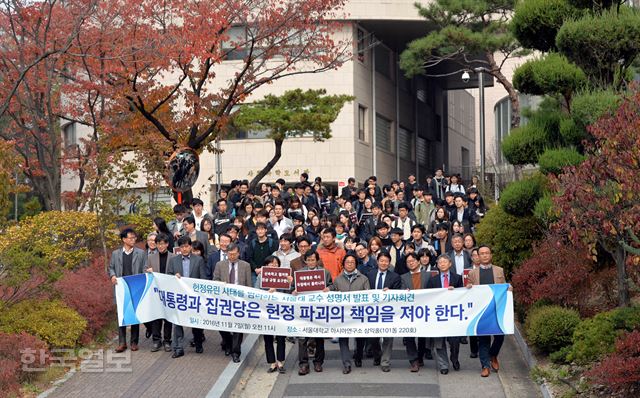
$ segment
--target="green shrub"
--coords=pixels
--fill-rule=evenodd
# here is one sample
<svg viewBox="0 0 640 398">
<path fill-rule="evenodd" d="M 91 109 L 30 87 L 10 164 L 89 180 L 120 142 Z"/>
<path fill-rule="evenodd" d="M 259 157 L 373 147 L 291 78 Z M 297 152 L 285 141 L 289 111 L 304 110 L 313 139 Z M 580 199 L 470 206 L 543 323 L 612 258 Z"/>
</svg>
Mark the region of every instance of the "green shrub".
<svg viewBox="0 0 640 398">
<path fill-rule="evenodd" d="M 562 348 L 557 351 L 554 352 L 549 354 L 549 359 L 553 362 L 558 364 L 562 364 L 567 363 L 567 355 L 570 353 L 571 349 L 571 345 Z"/>
<path fill-rule="evenodd" d="M 589 134 L 582 125 L 577 124 L 574 119 L 570 118 L 563 118 L 560 122 L 559 128 L 560 136 L 563 145 L 581 147 L 582 141 L 588 138 Z"/>
<path fill-rule="evenodd" d="M 577 165 L 582 163 L 586 158 L 573 148 L 559 148 L 557 149 L 548 149 L 540 155 L 538 161 L 540 170 L 543 174 L 547 174 L 551 173 L 555 175 L 558 175 L 562 173 L 564 167 Z"/>
<path fill-rule="evenodd" d="M 575 95 L 571 105 L 571 112 L 573 120 L 578 127 L 586 133 L 586 127 L 592 124 L 602 117 L 611 114 L 617 110 L 621 102 L 621 96 L 611 90 L 598 90 L 596 91 L 586 91 Z"/>
<path fill-rule="evenodd" d="M 57 300 L 47 301 L 25 300 L 6 309 L 0 315 L 0 331 L 7 333 L 19 333 L 24 331 L 37 337 L 48 343 L 49 347 L 74 347 L 87 326 L 86 320 L 75 311 Z"/>
<path fill-rule="evenodd" d="M 515 70 L 513 78 L 513 85 L 521 92 L 534 95 L 559 94 L 569 101 L 575 91 L 585 86 L 587 82 L 587 78 L 584 72 L 577 66 L 566 59 L 566 57 L 556 53 L 550 53 L 540 58 L 530 60 Z"/>
<path fill-rule="evenodd" d="M 555 40 L 557 32 L 560 28 L 566 19 L 576 16 L 579 11 L 569 2 L 565 0 L 528 0 L 517 3 L 511 23 L 511 27 L 514 34 L 523 47 L 535 49 L 545 52 L 555 49 Z"/>
<path fill-rule="evenodd" d="M 550 193 L 545 193 L 536 203 L 533 212 L 534 217 L 539 220 L 542 225 L 548 226 L 559 218 L 553 206 L 553 201 Z"/>
<path fill-rule="evenodd" d="M 623 59 L 627 67 L 640 52 L 640 12 L 630 7 L 620 7 L 619 12 L 615 9 L 607 10 L 600 13 L 590 13 L 577 20 L 566 20 L 556 35 L 556 45 L 559 51 L 582 68 L 596 86 L 608 86 L 612 84 L 620 67 L 618 61 Z"/>
<path fill-rule="evenodd" d="M 640 305 L 634 305 L 636 306 L 618 308 L 610 311 L 611 315 L 611 319 L 616 329 L 630 331 L 640 327 Z"/>
<path fill-rule="evenodd" d="M 570 351 L 566 357 L 568 361 L 574 361 L 581 364 L 589 363 L 598 360 L 606 354 L 614 350 L 614 343 L 619 333 L 615 328 L 613 320 L 610 312 L 605 312 L 596 315 L 592 318 L 581 321 L 575 328 L 572 340 L 573 344 Z"/>
<path fill-rule="evenodd" d="M 538 221 L 532 216 L 518 217 L 506 213 L 500 206 L 496 206 L 489 211 L 478 225 L 476 236 L 478 244 L 485 244 L 491 247 L 493 255 L 493 264 L 503 267 L 508 274 L 522 262 L 531 256 L 532 248 L 532 243 L 540 239 L 542 235 L 541 227 Z"/>
<path fill-rule="evenodd" d="M 537 174 L 533 176 L 519 181 L 512 182 L 504 189 L 500 197 L 500 205 L 506 213 L 516 216 L 532 215 L 536 202 L 543 196 L 544 186 L 544 176 Z"/>
<path fill-rule="evenodd" d="M 502 146 L 503 153 L 508 162 L 514 165 L 519 165 L 536 164 L 539 156 L 544 150 L 548 144 L 548 138 L 544 129 L 538 125 L 530 123 L 513 129 L 508 136 L 503 139 Z"/>
<path fill-rule="evenodd" d="M 580 321 L 580 317 L 577 311 L 557 306 L 547 306 L 536 308 L 530 312 L 526 319 L 525 328 L 528 340 L 542 351 L 548 353 L 554 352 L 570 345 L 575 327 Z"/>
</svg>

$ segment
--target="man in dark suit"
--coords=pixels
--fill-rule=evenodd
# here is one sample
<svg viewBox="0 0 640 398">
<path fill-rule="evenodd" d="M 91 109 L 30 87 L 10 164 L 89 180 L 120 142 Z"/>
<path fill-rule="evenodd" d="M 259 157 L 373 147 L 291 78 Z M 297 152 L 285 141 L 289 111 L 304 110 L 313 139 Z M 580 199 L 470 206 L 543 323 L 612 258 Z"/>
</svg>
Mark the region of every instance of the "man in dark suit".
<svg viewBox="0 0 640 398">
<path fill-rule="evenodd" d="M 185 277 L 200 279 L 206 279 L 206 273 L 204 261 L 201 256 L 191 254 L 191 239 L 187 236 L 183 236 L 178 241 L 178 245 L 180 249 L 180 254 L 172 258 L 169 262 L 167 268 L 167 274 L 174 275 L 178 278 Z M 174 324 L 173 329 L 173 353 L 172 358 L 177 358 L 184 355 L 183 341 L 184 339 L 184 331 L 182 326 Z M 199 354 L 203 352 L 204 333 L 202 329 L 192 328 L 196 350 Z"/>
<path fill-rule="evenodd" d="M 370 286 L 374 289 L 386 291 L 390 289 L 402 289 L 402 283 L 399 275 L 393 271 L 389 270 L 391 262 L 391 255 L 384 251 L 378 255 L 377 260 L 378 269 L 370 272 L 367 275 Z M 393 342 L 393 337 L 383 337 L 381 346 L 379 337 L 369 339 L 374 358 L 374 366 L 381 365 L 382 372 L 390 372 L 390 364 Z"/>
<path fill-rule="evenodd" d="M 402 287 L 409 290 L 425 289 L 430 276 L 421 266 L 418 257 L 416 253 L 408 253 L 405 258 L 407 267 L 410 272 L 401 275 Z M 418 372 L 420 367 L 424 366 L 423 358 L 426 351 L 426 338 L 422 337 L 417 338 L 418 342 L 416 346 L 416 338 L 406 336 L 403 340 L 411 366 L 410 372 Z"/>
<path fill-rule="evenodd" d="M 466 200 L 464 194 L 458 192 L 454 194 L 454 203 L 455 207 L 449 214 L 449 219 L 451 223 L 457 220 L 463 224 L 465 228 L 465 231 L 471 231 L 471 228 L 478 220 L 477 214 L 469 208 L 465 206 Z"/>
<path fill-rule="evenodd" d="M 250 264 L 245 261 L 239 260 L 240 251 L 237 245 L 231 242 L 227 248 L 227 255 L 228 259 L 217 263 L 213 275 L 213 280 L 233 284 L 251 287 L 252 280 Z M 232 355 L 233 362 L 240 362 L 241 346 L 243 337 L 242 333 L 232 332 L 222 332 L 225 355 Z"/>
<path fill-rule="evenodd" d="M 437 260 L 437 265 L 439 270 L 439 274 L 430 278 L 427 283 L 426 288 L 447 288 L 451 290 L 455 288 L 459 288 L 463 287 L 462 277 L 451 270 L 452 265 L 452 261 L 448 255 L 440 255 Z M 437 363 L 440 370 L 440 373 L 444 375 L 448 373 L 448 364 L 446 344 L 448 340 L 451 353 L 450 357 L 454 370 L 458 371 L 460 368 L 460 364 L 458 360 L 460 342 L 458 337 L 443 337 L 441 338 L 431 338 L 431 349 L 436 348 L 436 353 Z"/>
<path fill-rule="evenodd" d="M 148 256 L 148 265 L 147 272 L 156 272 L 166 274 L 168 264 L 175 255 L 168 250 L 170 238 L 166 233 L 159 233 L 155 239 L 158 251 Z M 158 319 L 151 322 L 151 332 L 153 340 L 153 346 L 151 350 L 153 352 L 159 351 L 162 346 L 164 346 L 164 351 L 168 352 L 172 351 L 171 345 L 172 335 L 172 323 L 165 319 Z M 164 335 L 164 340 L 161 339 Z"/>
<path fill-rule="evenodd" d="M 471 258 L 468 252 L 464 250 L 464 240 L 463 236 L 459 234 L 455 234 L 451 239 L 451 243 L 453 250 L 449 251 L 447 254 L 451 259 L 453 263 L 452 266 L 452 271 L 459 275 L 463 275 L 465 269 L 471 270 L 473 268 Z"/>
<path fill-rule="evenodd" d="M 207 258 L 211 250 L 209 243 L 209 237 L 206 232 L 198 231 L 196 228 L 196 222 L 194 217 L 191 215 L 184 218 L 183 222 L 184 230 L 184 236 L 190 237 L 190 241 L 199 241 L 203 244 L 205 252 L 202 254 L 203 258 Z"/>
<path fill-rule="evenodd" d="M 209 255 L 207 261 L 206 267 L 207 279 L 213 280 L 213 275 L 215 268 L 218 263 L 227 259 L 227 249 L 231 241 L 231 237 L 225 233 L 219 236 L 219 241 L 220 249 L 212 251 Z"/>
<path fill-rule="evenodd" d="M 111 255 L 108 273 L 115 290 L 115 285 L 118 283 L 117 278 L 125 276 L 140 274 L 147 268 L 147 256 L 144 250 L 134 247 L 137 237 L 136 232 L 130 228 L 126 228 L 120 234 L 120 238 L 124 246 L 116 250 Z M 131 325 L 130 347 L 132 351 L 138 351 L 139 333 L 139 325 Z M 119 344 L 115 351 L 119 353 L 127 350 L 126 337 L 126 326 L 119 327 Z"/>
</svg>

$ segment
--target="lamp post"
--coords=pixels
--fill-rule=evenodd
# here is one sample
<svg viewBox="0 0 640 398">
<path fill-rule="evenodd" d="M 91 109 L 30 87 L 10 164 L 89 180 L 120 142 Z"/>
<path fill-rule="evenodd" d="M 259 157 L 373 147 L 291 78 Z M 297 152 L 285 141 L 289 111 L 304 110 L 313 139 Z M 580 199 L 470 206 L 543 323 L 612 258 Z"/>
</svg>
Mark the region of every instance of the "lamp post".
<svg viewBox="0 0 640 398">
<path fill-rule="evenodd" d="M 485 161 L 485 153 L 486 149 L 485 144 L 485 109 L 484 86 L 484 72 L 486 72 L 486 68 L 482 67 L 478 67 L 473 70 L 478 74 L 479 86 L 479 117 L 480 139 L 480 177 L 481 183 L 484 187 L 485 181 L 486 166 Z"/>
</svg>

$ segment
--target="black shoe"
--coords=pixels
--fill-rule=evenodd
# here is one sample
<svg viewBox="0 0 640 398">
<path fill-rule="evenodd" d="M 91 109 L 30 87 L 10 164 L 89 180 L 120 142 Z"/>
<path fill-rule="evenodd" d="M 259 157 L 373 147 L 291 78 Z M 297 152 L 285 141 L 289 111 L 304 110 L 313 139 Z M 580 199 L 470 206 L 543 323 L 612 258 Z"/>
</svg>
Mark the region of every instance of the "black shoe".
<svg viewBox="0 0 640 398">
<path fill-rule="evenodd" d="M 381 363 L 381 358 L 374 358 L 373 365 L 375 366 L 379 366 Z"/>
<path fill-rule="evenodd" d="M 285 374 L 286 372 L 286 370 L 284 366 L 278 366 L 278 373 L 281 374 Z"/>
<path fill-rule="evenodd" d="M 468 344 L 468 340 L 466 336 L 462 337 L 460 339 L 460 344 Z"/>
<path fill-rule="evenodd" d="M 267 373 L 274 373 L 274 372 L 278 371 L 278 367 L 276 366 L 272 367 L 270 366 L 267 371 Z"/>
<path fill-rule="evenodd" d="M 471 352 L 470 354 L 470 358 L 478 358 L 478 353 Z"/>
<path fill-rule="evenodd" d="M 343 369 L 343 374 L 349 374 L 351 371 L 351 367 L 349 366 L 345 366 Z"/>
<path fill-rule="evenodd" d="M 443 375 L 447 375 L 449 371 L 447 370 L 449 369 L 443 369 L 439 371 L 441 372 L 440 373 Z"/>
<path fill-rule="evenodd" d="M 425 359 L 429 360 L 433 360 L 433 358 L 432 354 L 430 350 L 429 350 L 425 352 Z"/>
<path fill-rule="evenodd" d="M 231 355 L 231 349 L 227 348 L 225 348 L 224 352 L 225 356 L 227 356 Z"/>
<path fill-rule="evenodd" d="M 147 328 L 145 333 L 145 337 L 147 340 L 150 336 L 151 337 L 152 334 L 151 329 Z"/>
<path fill-rule="evenodd" d="M 234 363 L 238 363 L 240 362 L 240 358 L 239 354 L 232 354 L 232 359 Z"/>
<path fill-rule="evenodd" d="M 178 358 L 184 356 L 184 351 L 174 351 L 174 352 L 171 357 L 174 358 Z"/>
<path fill-rule="evenodd" d="M 355 359 L 354 361 L 355 367 L 359 367 L 358 368 L 362 367 L 362 360 L 360 359 Z"/>
<path fill-rule="evenodd" d="M 152 347 L 151 352 L 155 352 L 159 351 L 162 347 L 162 344 L 159 342 L 155 342 Z"/>
<path fill-rule="evenodd" d="M 452 366 L 455 371 L 459 371 L 460 369 L 460 365 L 459 361 L 455 360 L 457 361 L 452 361 Z"/>
<path fill-rule="evenodd" d="M 381 368 L 382 372 L 390 372 L 390 366 L 382 366 Z"/>
<path fill-rule="evenodd" d="M 191 347 L 195 347 L 196 344 L 195 343 L 194 339 L 190 339 L 189 343 Z"/>
<path fill-rule="evenodd" d="M 198 346 L 195 351 L 196 353 L 201 354 L 203 353 L 203 348 L 202 346 Z"/>
</svg>

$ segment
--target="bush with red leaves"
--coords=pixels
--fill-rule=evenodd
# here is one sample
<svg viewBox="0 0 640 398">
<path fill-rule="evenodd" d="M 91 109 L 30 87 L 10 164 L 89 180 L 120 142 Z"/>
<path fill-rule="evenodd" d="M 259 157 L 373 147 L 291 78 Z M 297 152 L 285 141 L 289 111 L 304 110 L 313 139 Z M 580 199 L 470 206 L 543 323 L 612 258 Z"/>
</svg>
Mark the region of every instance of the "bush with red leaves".
<svg viewBox="0 0 640 398">
<path fill-rule="evenodd" d="M 104 262 L 102 257 L 95 257 L 90 266 L 74 271 L 67 271 L 63 277 L 55 283 L 55 288 L 67 305 L 75 310 L 87 320 L 87 328 L 80 340 L 86 344 L 113 319 L 115 310 L 113 287 L 104 270 Z"/>
<path fill-rule="evenodd" d="M 0 395 L 16 392 L 20 386 L 20 382 L 28 379 L 31 373 L 27 372 L 23 369 L 23 362 L 29 368 L 41 368 L 47 365 L 49 361 L 49 354 L 47 346 L 42 340 L 25 332 L 18 334 L 9 334 L 0 332 Z"/>
<path fill-rule="evenodd" d="M 541 300 L 558 305 L 580 308 L 589 284 L 589 274 L 594 264 L 590 258 L 588 249 L 579 245 L 568 245 L 554 235 L 549 235 L 545 240 L 535 245 L 532 257 L 522 263 L 514 273 L 512 280 L 516 300 L 526 308 Z"/>
<path fill-rule="evenodd" d="M 599 384 L 621 397 L 636 397 L 640 395 L 640 330 L 636 330 L 620 337 L 616 343 L 616 350 L 602 361 L 585 374 L 590 379 L 592 383 Z"/>
</svg>

